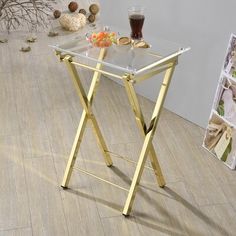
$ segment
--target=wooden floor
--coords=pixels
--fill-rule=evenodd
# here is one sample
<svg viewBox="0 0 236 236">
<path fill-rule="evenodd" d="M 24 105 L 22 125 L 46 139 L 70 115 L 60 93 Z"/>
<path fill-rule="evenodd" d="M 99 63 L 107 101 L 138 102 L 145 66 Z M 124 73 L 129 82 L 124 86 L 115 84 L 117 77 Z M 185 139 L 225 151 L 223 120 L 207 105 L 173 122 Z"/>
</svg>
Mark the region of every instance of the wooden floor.
<svg viewBox="0 0 236 236">
<path fill-rule="evenodd" d="M 26 34 L 16 33 L 9 36 L 9 44 L 0 44 L 0 173 L 0 236 L 26 236 L 31 235 L 64 236 L 69 235 L 90 236 L 163 235 L 183 236 L 236 235 L 236 172 L 230 170 L 201 148 L 204 130 L 168 111 L 163 110 L 154 143 L 167 183 L 164 189 L 157 187 L 153 173 L 147 170 L 144 173 L 131 216 L 125 219 L 121 213 L 127 193 L 74 171 L 68 191 L 61 189 L 60 185 L 67 160 L 82 110 L 74 88 L 63 63 L 59 62 L 52 51 L 47 45 L 56 41 L 54 38 L 48 38 L 43 34 L 38 34 L 38 42 L 32 45 L 32 51 L 28 53 L 18 52 Z M 94 109 L 110 150 L 136 160 L 140 150 L 141 139 L 133 115 L 122 87 L 109 79 L 103 77 L 95 100 Z M 77 165 L 124 186 L 129 186 L 135 167 L 119 159 L 114 159 L 114 167 L 106 168 L 91 129 L 88 127 L 78 156 Z M 140 97 L 142 106 L 149 120 L 153 106 L 152 102 Z M 91 76 L 89 72 L 83 71 L 83 82 L 88 86 Z M 64 40 L 60 36 L 57 40 Z"/>
</svg>

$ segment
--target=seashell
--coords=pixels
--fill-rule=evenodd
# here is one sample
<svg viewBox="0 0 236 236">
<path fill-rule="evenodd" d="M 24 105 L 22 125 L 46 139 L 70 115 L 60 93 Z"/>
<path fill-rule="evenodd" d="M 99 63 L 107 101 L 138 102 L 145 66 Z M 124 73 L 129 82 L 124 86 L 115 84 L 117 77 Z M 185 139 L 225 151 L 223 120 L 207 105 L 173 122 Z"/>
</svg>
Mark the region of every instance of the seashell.
<svg viewBox="0 0 236 236">
<path fill-rule="evenodd" d="M 27 52 L 31 51 L 31 47 L 29 46 L 24 46 L 19 50 L 23 52 Z"/>
<path fill-rule="evenodd" d="M 28 38 L 27 36 L 26 42 L 33 43 L 37 40 L 37 37 L 35 36 L 29 36 Z"/>
<path fill-rule="evenodd" d="M 7 43 L 8 41 L 8 39 L 2 38 L 0 38 L 0 43 Z"/>
<path fill-rule="evenodd" d="M 59 35 L 59 33 L 55 31 L 49 31 L 48 36 L 51 37 L 55 37 Z"/>
</svg>

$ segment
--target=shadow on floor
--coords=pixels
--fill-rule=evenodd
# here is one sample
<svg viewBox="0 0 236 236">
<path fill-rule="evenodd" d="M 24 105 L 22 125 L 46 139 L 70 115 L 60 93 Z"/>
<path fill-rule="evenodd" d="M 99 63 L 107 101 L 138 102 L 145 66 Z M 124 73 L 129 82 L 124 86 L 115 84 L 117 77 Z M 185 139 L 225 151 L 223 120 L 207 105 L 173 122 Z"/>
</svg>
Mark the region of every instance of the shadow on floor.
<svg viewBox="0 0 236 236">
<path fill-rule="evenodd" d="M 89 200 L 95 201 L 104 205 L 111 208 L 116 210 L 122 214 L 123 206 L 97 197 L 84 193 L 80 192 L 81 191 L 71 189 L 67 189 L 66 191 L 77 195 L 77 196 L 85 198 Z M 138 224 L 140 224 L 147 227 L 159 232 L 165 233 L 169 235 L 182 236 L 184 235 L 182 233 L 178 233 L 169 229 L 163 228 L 165 227 L 158 225 L 155 221 L 155 223 L 148 222 L 142 219 L 138 219 L 138 221 L 135 216 L 131 215 L 128 218 L 127 216 L 127 220 L 133 221 Z M 135 215 L 136 213 L 140 215 L 143 213 L 136 211 L 135 210 Z"/>
<path fill-rule="evenodd" d="M 183 222 L 182 219 L 177 219 L 176 217 L 172 217 L 165 208 L 164 208 L 156 201 L 156 197 L 150 198 L 147 192 L 141 188 L 144 188 L 155 193 L 160 197 L 162 195 L 169 198 L 173 199 L 178 202 L 204 222 L 213 229 L 219 232 L 219 229 L 223 235 L 229 235 L 226 229 L 219 225 L 193 205 L 173 190 L 166 186 L 162 191 L 166 192 L 167 194 L 162 193 L 145 186 L 141 186 L 138 190 L 138 192 L 143 199 L 151 205 L 153 206 L 153 209 L 163 216 L 170 222 L 170 217 L 171 219 L 171 225 L 177 226 L 173 230 L 165 228 L 170 227 L 170 224 L 165 226 L 166 220 L 162 220 L 162 222 L 156 217 L 147 213 L 141 212 L 134 209 L 133 214 L 128 217 L 128 220 L 135 221 L 135 222 L 153 230 L 171 235 L 179 236 L 183 236 L 183 229 L 188 235 L 197 235 L 201 236 L 201 233 L 194 231 L 190 228 L 184 225 L 184 229 L 181 228 Z M 112 202 L 106 200 L 101 198 L 95 197 L 86 193 L 81 192 L 77 190 L 67 189 L 66 191 L 92 201 L 95 201 L 122 213 L 123 205 Z M 126 183 L 130 185 L 131 181 L 129 177 L 118 168 L 113 165 L 110 169 L 120 178 Z M 158 225 L 159 222 L 162 225 Z"/>
<path fill-rule="evenodd" d="M 220 231 L 224 234 L 222 235 L 228 235 L 228 231 L 224 228 L 215 222 L 209 217 L 203 213 L 196 207 L 189 202 L 167 186 L 163 189 L 167 194 L 164 194 L 160 192 L 154 190 L 150 188 L 145 186 L 140 186 L 142 187 L 152 191 L 159 195 L 164 195 L 164 197 L 170 197 L 178 202 L 204 222 L 213 229 L 217 231 L 221 230 Z M 159 207 L 155 210 L 161 211 L 161 214 L 167 216 L 165 217 L 170 217 L 167 211 L 163 208 L 159 206 L 158 207 L 158 203 L 153 199 L 150 199 L 149 195 L 141 188 L 137 189 L 139 190 L 137 191 L 141 193 L 141 196 L 154 206 L 155 208 Z M 132 183 L 131 182 L 130 178 L 119 169 L 114 166 L 110 169 L 126 183 L 130 185 Z M 138 214 L 136 215 L 143 216 L 146 218 L 150 218 L 149 215 L 133 211 Z M 172 222 L 177 225 L 181 224 L 176 220 L 177 219 L 172 219 Z M 145 222 L 145 224 L 147 227 L 147 223 L 152 229 L 154 225 L 149 225 L 150 223 L 149 222 Z M 192 232 L 192 235 L 200 235 L 195 233 L 197 232 Z M 156 221 L 158 219 L 151 218 L 150 220 Z M 139 223 L 144 223 L 144 222 L 143 220 L 139 220 Z"/>
</svg>

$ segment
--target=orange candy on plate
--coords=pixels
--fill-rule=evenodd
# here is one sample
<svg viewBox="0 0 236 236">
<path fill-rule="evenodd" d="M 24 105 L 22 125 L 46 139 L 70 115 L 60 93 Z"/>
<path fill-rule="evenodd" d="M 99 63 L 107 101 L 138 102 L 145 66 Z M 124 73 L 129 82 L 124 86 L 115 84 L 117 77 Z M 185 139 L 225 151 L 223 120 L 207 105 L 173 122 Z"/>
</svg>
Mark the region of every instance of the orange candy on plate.
<svg viewBox="0 0 236 236">
<path fill-rule="evenodd" d="M 115 32 L 110 32 L 103 31 L 96 33 L 91 33 L 93 34 L 89 37 L 88 38 L 89 42 L 92 43 L 93 46 L 98 47 L 109 47 L 113 44 L 112 43 L 116 41 L 116 36 Z"/>
</svg>

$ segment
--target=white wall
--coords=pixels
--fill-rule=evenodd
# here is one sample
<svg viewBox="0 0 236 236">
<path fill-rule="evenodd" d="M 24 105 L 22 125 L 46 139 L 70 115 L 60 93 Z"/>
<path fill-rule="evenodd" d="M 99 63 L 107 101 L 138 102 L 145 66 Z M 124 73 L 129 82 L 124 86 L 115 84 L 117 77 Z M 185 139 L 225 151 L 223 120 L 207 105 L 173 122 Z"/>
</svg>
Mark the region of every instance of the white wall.
<svg viewBox="0 0 236 236">
<path fill-rule="evenodd" d="M 107 0 L 100 0 L 102 11 L 102 19 L 106 24 L 120 27 L 125 29 L 129 29 L 129 23 L 127 19 L 127 7 L 138 4 L 146 7 L 146 17 L 144 27 L 144 36 L 146 35 L 168 39 L 175 42 L 179 42 L 184 46 L 191 46 L 192 50 L 181 57 L 172 81 L 168 96 L 165 103 L 166 108 L 191 121 L 203 127 L 206 127 L 216 88 L 226 49 L 231 32 L 236 32 L 236 13 L 235 15 L 236 4 L 236 0 L 200 0 L 196 1 L 190 0 L 136 0 L 121 0 L 117 1 Z M 156 100 L 156 88 L 158 84 L 158 80 L 153 79 L 146 82 L 137 88 L 138 92 L 152 100 Z"/>
</svg>

